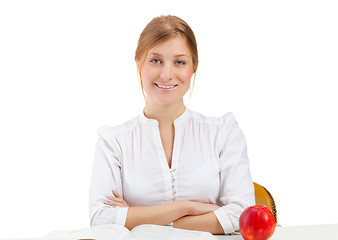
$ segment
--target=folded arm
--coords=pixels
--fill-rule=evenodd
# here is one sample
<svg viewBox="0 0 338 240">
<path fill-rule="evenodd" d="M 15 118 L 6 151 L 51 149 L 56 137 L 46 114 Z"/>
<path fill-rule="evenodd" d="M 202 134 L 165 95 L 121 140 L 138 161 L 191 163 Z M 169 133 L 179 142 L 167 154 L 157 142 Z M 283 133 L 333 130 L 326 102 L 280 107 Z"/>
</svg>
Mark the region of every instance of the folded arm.
<svg viewBox="0 0 338 240">
<path fill-rule="evenodd" d="M 106 198 L 110 201 L 108 201 L 103 204 L 110 206 L 114 208 L 117 207 L 128 207 L 126 219 L 125 223 L 125 227 L 126 227 L 130 230 L 139 225 L 143 224 L 147 224 L 166 225 L 172 222 L 177 219 L 189 214 L 189 210 L 185 201 L 181 201 L 173 202 L 165 204 L 161 204 L 152 206 L 136 207 L 130 207 L 126 201 L 122 197 L 117 191 L 113 191 L 114 197 L 111 196 Z"/>
<path fill-rule="evenodd" d="M 166 225 L 172 222 L 180 220 L 180 222 L 194 224 L 194 222 L 188 221 L 187 216 L 203 216 L 207 213 L 211 213 L 214 217 L 215 215 L 211 212 L 221 207 L 214 204 L 204 203 L 193 201 L 177 201 L 169 203 L 151 206 L 134 207 L 130 207 L 117 192 L 113 192 L 116 197 L 108 197 L 109 201 L 104 204 L 114 207 L 128 207 L 128 210 L 126 219 L 125 226 L 130 230 L 139 225 L 143 224 L 147 224 Z M 210 220 L 211 218 L 202 218 L 206 221 Z"/>
<path fill-rule="evenodd" d="M 217 219 L 217 218 L 213 212 L 210 212 L 205 214 L 196 216 L 186 216 L 174 221 L 173 227 L 183 229 L 189 230 L 204 231 L 209 232 L 212 234 L 224 234 L 223 228 Z"/>
<path fill-rule="evenodd" d="M 188 210 L 183 201 L 179 201 L 175 202 L 170 203 L 151 206 L 139 207 L 129 207 L 126 220 L 125 226 L 130 230 L 139 225 L 143 224 L 147 224 L 166 225 L 188 214 Z"/>
</svg>

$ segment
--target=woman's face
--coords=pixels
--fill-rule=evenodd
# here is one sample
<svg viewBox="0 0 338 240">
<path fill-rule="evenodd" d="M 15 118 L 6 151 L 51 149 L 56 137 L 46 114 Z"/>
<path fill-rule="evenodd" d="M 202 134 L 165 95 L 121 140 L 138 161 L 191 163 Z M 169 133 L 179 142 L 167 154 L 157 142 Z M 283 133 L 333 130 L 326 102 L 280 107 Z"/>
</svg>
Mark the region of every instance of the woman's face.
<svg viewBox="0 0 338 240">
<path fill-rule="evenodd" d="M 184 39 L 180 37 L 174 37 L 154 47 L 148 52 L 141 70 L 142 82 L 144 90 L 146 94 L 147 101 L 152 101 L 157 103 L 166 105 L 176 103 L 179 101 L 183 101 L 183 97 L 189 88 L 190 86 L 190 81 L 193 74 L 193 67 L 192 58 Z"/>
</svg>

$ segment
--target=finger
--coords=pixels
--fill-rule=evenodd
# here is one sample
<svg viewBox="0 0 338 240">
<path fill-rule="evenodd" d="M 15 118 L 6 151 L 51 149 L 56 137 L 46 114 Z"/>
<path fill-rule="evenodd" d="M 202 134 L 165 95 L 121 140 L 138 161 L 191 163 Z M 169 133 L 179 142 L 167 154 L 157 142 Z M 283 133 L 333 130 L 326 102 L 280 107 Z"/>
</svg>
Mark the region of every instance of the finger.
<svg viewBox="0 0 338 240">
<path fill-rule="evenodd" d="M 107 197 L 108 199 L 115 202 L 119 202 L 126 203 L 123 199 L 119 198 L 111 197 Z"/>
<path fill-rule="evenodd" d="M 125 203 L 121 203 L 115 202 L 115 204 L 113 205 L 118 206 L 127 206 L 127 204 Z"/>
<path fill-rule="evenodd" d="M 112 206 L 116 204 L 113 202 L 104 202 L 105 206 L 106 205 Z"/>
<path fill-rule="evenodd" d="M 114 190 L 112 191 L 114 195 L 114 196 L 118 198 L 122 198 L 118 192 Z"/>
<path fill-rule="evenodd" d="M 116 202 L 124 204 L 128 204 L 122 199 L 118 199 L 114 202 Z"/>
<path fill-rule="evenodd" d="M 119 198 L 114 197 L 112 196 L 108 196 L 107 199 L 114 201 L 118 200 Z"/>
<path fill-rule="evenodd" d="M 111 203 L 115 203 L 128 204 L 122 199 L 116 199 L 118 198 L 112 199 L 114 197 L 109 197 L 108 199 L 110 200 L 106 202 Z"/>
<path fill-rule="evenodd" d="M 120 206 L 125 205 L 127 204 L 116 202 L 111 201 L 109 202 L 104 202 L 105 205 L 114 206 Z"/>
<path fill-rule="evenodd" d="M 129 205 L 123 203 L 111 202 L 104 202 L 105 205 L 108 205 L 114 207 L 128 207 Z"/>
</svg>

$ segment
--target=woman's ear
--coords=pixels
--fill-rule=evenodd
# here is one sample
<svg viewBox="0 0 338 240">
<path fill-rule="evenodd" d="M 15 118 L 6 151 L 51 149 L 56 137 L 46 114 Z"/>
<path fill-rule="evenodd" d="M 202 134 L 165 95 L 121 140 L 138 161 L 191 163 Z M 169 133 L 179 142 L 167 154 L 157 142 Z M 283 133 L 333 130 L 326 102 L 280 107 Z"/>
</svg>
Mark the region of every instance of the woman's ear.
<svg viewBox="0 0 338 240">
<path fill-rule="evenodd" d="M 141 83 L 141 75 L 140 62 L 139 61 L 135 61 L 136 65 L 136 69 L 137 67 L 136 71 L 138 78 L 140 81 Z"/>
</svg>

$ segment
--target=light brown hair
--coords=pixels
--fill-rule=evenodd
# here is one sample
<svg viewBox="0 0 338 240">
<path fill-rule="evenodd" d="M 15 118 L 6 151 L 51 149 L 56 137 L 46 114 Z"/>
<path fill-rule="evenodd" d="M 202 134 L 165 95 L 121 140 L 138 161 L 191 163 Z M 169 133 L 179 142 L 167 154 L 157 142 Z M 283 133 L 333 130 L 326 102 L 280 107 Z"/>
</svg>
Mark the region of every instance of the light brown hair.
<svg viewBox="0 0 338 240">
<path fill-rule="evenodd" d="M 198 57 L 197 44 L 194 33 L 190 27 L 185 21 L 180 18 L 175 16 L 168 15 L 166 16 L 161 16 L 153 18 L 146 26 L 142 32 L 140 36 L 135 54 L 135 60 L 138 64 L 138 72 L 140 79 L 141 86 L 143 95 L 145 99 L 144 91 L 142 83 L 141 69 L 146 57 L 146 56 L 150 49 L 163 42 L 170 39 L 179 36 L 184 38 L 185 40 L 192 58 L 194 77 L 193 81 L 192 88 L 193 89 L 195 81 L 197 66 L 198 68 Z M 192 91 L 191 89 L 190 98 Z"/>
</svg>

